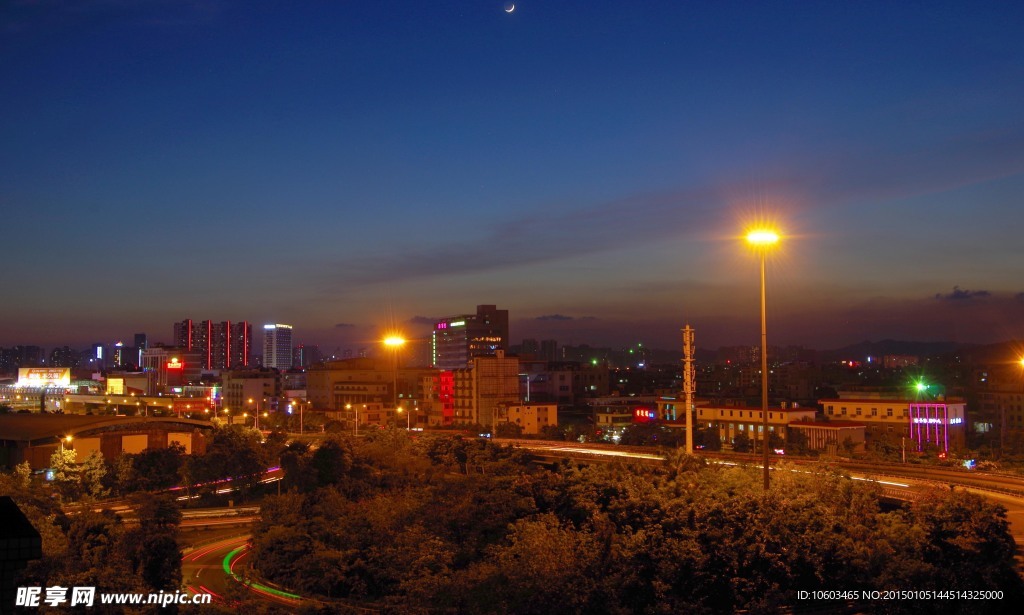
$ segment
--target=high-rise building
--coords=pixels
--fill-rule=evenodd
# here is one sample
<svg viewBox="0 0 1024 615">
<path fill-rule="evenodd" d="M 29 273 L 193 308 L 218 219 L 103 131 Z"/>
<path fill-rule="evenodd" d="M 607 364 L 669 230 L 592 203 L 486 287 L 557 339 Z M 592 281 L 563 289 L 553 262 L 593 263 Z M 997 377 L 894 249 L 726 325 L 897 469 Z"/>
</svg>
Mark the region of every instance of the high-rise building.
<svg viewBox="0 0 1024 615">
<path fill-rule="evenodd" d="M 264 351 L 263 366 L 284 370 L 292 368 L 292 326 L 284 324 L 265 324 L 264 329 Z"/>
<path fill-rule="evenodd" d="M 249 367 L 250 365 L 252 330 L 252 324 L 246 321 L 232 323 L 230 326 L 230 335 L 228 353 L 228 364 L 229 368 L 234 369 Z"/>
<path fill-rule="evenodd" d="M 192 350 L 194 345 L 193 341 L 194 327 L 194 323 L 190 318 L 179 322 L 174 323 L 174 347 L 181 348 L 187 350 Z"/>
<path fill-rule="evenodd" d="M 174 338 L 176 347 L 190 351 L 199 351 L 201 358 L 202 369 L 234 369 L 248 367 L 250 363 L 252 327 L 247 321 L 234 322 L 224 321 L 217 323 L 211 320 L 205 320 L 197 323 L 190 318 L 174 324 Z"/>
<path fill-rule="evenodd" d="M 449 317 L 436 322 L 433 331 L 433 366 L 439 369 L 446 370 L 464 369 L 470 366 L 474 357 L 489 356 L 496 356 L 498 350 L 507 351 L 509 335 L 508 310 L 498 310 L 495 305 L 478 305 L 476 314 Z"/>
<path fill-rule="evenodd" d="M 135 366 L 141 368 L 142 362 L 142 353 L 148 346 L 148 341 L 146 333 L 134 333 L 133 360 Z"/>
<path fill-rule="evenodd" d="M 292 363 L 293 367 L 302 368 L 306 368 L 323 361 L 324 356 L 317 345 L 310 345 L 300 344 L 293 349 L 293 356 Z"/>
</svg>

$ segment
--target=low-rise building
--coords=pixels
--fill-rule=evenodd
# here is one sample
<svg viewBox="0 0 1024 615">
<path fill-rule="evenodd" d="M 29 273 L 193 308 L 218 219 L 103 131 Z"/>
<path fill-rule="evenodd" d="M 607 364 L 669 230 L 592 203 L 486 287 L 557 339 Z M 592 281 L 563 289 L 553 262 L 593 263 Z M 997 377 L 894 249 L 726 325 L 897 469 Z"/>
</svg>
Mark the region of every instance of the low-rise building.
<svg viewBox="0 0 1024 615">
<path fill-rule="evenodd" d="M 847 420 L 866 424 L 866 442 L 885 440 L 895 443 L 906 437 L 920 451 L 930 446 L 943 451 L 962 449 L 965 445 L 966 434 L 965 401 L 937 399 L 909 399 L 890 394 L 857 392 L 846 393 L 841 391 L 838 398 L 818 400 L 827 419 L 843 421 Z"/>
<path fill-rule="evenodd" d="M 741 432 L 754 441 L 761 441 L 764 430 L 764 415 L 761 408 L 743 407 L 699 406 L 695 409 L 697 428 L 717 427 L 723 443 L 731 443 Z M 777 434 L 782 439 L 787 439 L 787 431 L 791 425 L 802 421 L 806 422 L 815 420 L 816 411 L 814 408 L 792 407 L 769 407 L 768 412 L 768 432 Z M 681 417 L 676 424 L 685 427 L 685 417 Z"/>
<path fill-rule="evenodd" d="M 866 424 L 849 421 L 838 421 L 816 422 L 809 421 L 792 423 L 788 426 L 790 433 L 797 432 L 806 436 L 808 450 L 827 452 L 831 454 L 864 452 Z"/>
<path fill-rule="evenodd" d="M 520 426 L 524 435 L 539 435 L 545 427 L 557 426 L 558 422 L 557 415 L 557 404 L 551 403 L 536 404 L 524 403 L 513 404 L 505 403 L 499 403 L 496 409 L 495 416 L 495 425 L 502 423 L 513 423 Z"/>
<path fill-rule="evenodd" d="M 138 453 L 148 449 L 165 448 L 175 443 L 182 446 L 186 453 L 205 454 L 206 436 L 212 428 L 211 422 L 181 418 L 164 418 L 129 416 L 62 415 L 42 414 L 0 414 L 0 467 L 12 467 L 26 460 L 33 469 L 46 469 L 55 450 L 71 448 L 76 451 L 76 461 L 81 463 L 96 450 L 108 461 L 112 461 L 123 453 Z"/>
</svg>

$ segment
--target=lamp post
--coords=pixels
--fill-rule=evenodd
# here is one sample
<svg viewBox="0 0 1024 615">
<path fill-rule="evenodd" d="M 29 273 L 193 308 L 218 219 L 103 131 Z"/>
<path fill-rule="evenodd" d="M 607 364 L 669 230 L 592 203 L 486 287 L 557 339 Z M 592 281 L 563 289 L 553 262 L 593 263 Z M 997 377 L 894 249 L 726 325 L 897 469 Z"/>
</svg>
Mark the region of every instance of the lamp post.
<svg viewBox="0 0 1024 615">
<path fill-rule="evenodd" d="M 763 477 L 764 489 L 768 491 L 770 482 L 769 471 L 769 438 L 768 407 L 768 373 L 767 350 L 766 313 L 766 257 L 768 249 L 779 242 L 779 236 L 777 232 L 770 229 L 760 228 L 749 231 L 746 237 L 747 242 L 757 250 L 760 260 L 760 297 L 761 343 L 762 410 L 763 426 Z"/>
<path fill-rule="evenodd" d="M 393 394 L 395 411 L 397 414 L 400 410 L 398 406 L 397 376 L 398 374 L 398 353 L 400 349 L 406 342 L 406 340 L 400 336 L 392 335 L 385 338 L 383 342 L 386 346 L 390 346 L 394 352 L 394 367 Z"/>
</svg>

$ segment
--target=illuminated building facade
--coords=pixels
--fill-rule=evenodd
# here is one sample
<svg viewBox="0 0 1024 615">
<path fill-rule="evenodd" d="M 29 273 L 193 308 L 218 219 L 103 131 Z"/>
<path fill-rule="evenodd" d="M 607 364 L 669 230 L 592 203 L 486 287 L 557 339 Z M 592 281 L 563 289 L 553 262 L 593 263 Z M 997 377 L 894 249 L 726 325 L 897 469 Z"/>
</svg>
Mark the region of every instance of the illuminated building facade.
<svg viewBox="0 0 1024 615">
<path fill-rule="evenodd" d="M 517 403 L 513 404 L 501 403 L 496 408 L 496 413 L 494 419 L 495 425 L 506 422 L 516 424 L 521 428 L 524 435 L 539 435 L 545 427 L 557 426 L 557 404 L 551 403 L 531 404 Z"/>
<path fill-rule="evenodd" d="M 454 385 L 453 393 L 454 417 L 454 424 L 476 424 L 486 427 L 494 426 L 498 406 L 502 404 L 509 406 L 520 404 L 519 363 L 517 357 L 506 357 L 503 350 L 497 350 L 495 356 L 479 356 L 471 358 L 471 367 L 467 368 L 452 370 Z"/>
<path fill-rule="evenodd" d="M 866 425 L 866 438 L 868 442 L 885 439 L 897 444 L 905 437 L 909 447 L 912 441 L 916 449 L 935 448 L 941 451 L 964 448 L 966 435 L 965 402 L 961 401 L 890 398 L 882 395 L 860 395 L 848 397 L 841 392 L 839 399 L 823 399 L 818 402 L 823 408 L 825 416 L 831 420 L 852 420 Z"/>
<path fill-rule="evenodd" d="M 742 432 L 754 442 L 762 442 L 764 429 L 764 412 L 758 407 L 698 406 L 695 411 L 697 428 L 717 427 L 723 443 L 730 443 Z M 816 412 L 815 408 L 791 407 L 768 407 L 768 430 L 783 439 L 787 439 L 787 431 L 790 426 L 799 422 L 814 421 Z M 685 417 L 681 416 L 676 420 L 676 407 L 677 401 L 666 398 L 658 402 L 658 413 L 669 422 L 681 427 L 685 425 Z"/>
<path fill-rule="evenodd" d="M 188 319 L 174 323 L 174 343 L 177 348 L 200 352 L 202 369 L 212 370 L 235 369 L 249 367 L 251 351 L 252 325 L 246 321 L 233 322 L 229 321 L 216 322 L 209 320 L 198 322 Z"/>
<path fill-rule="evenodd" d="M 179 348 L 151 347 L 142 352 L 142 370 L 147 376 L 148 385 L 146 393 L 151 394 L 171 392 L 172 388 L 185 386 L 191 383 L 199 382 L 201 376 L 203 353 L 196 350 L 191 351 Z"/>
<path fill-rule="evenodd" d="M 509 329 L 508 310 L 498 310 L 495 305 L 478 305 L 476 313 L 446 318 L 435 323 L 432 342 L 433 366 L 442 370 L 464 369 L 470 366 L 474 357 L 495 356 L 499 350 L 505 353 L 508 349 Z"/>
<path fill-rule="evenodd" d="M 264 351 L 263 366 L 283 370 L 292 369 L 292 326 L 284 324 L 265 324 L 264 329 Z"/>
</svg>

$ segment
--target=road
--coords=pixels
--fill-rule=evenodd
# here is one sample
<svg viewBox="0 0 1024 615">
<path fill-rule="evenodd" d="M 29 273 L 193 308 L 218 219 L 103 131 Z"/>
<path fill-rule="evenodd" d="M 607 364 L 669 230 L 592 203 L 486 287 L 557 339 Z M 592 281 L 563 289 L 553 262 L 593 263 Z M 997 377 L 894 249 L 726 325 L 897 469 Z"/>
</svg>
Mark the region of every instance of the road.
<svg viewBox="0 0 1024 615">
<path fill-rule="evenodd" d="M 277 589 L 256 583 L 241 584 L 237 579 L 244 577 L 247 564 L 250 533 L 218 539 L 208 544 L 199 545 L 182 557 L 182 574 L 183 584 L 191 594 L 211 594 L 215 602 L 228 602 L 237 597 L 239 587 L 257 599 L 294 609 L 304 602 L 300 597 Z"/>
</svg>

